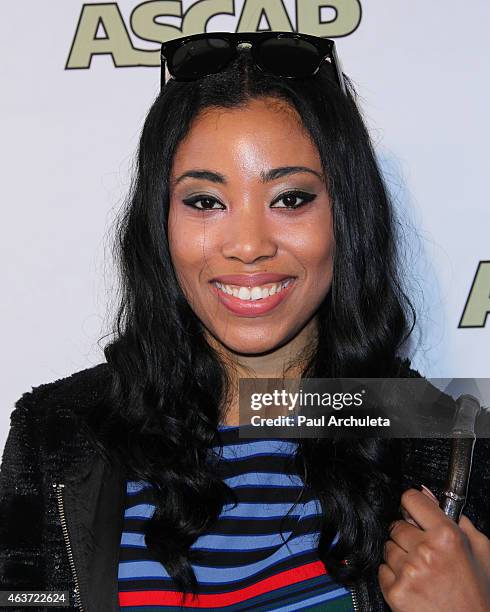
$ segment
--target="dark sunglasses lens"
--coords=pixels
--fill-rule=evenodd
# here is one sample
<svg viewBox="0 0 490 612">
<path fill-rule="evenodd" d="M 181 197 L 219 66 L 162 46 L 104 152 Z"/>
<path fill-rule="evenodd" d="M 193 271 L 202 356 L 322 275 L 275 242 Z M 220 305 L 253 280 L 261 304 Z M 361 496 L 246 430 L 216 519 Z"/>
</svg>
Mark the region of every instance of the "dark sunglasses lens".
<svg viewBox="0 0 490 612">
<path fill-rule="evenodd" d="M 227 41 L 221 38 L 208 38 L 200 40 L 189 41 L 178 48 L 170 59 L 169 64 L 169 70 L 175 78 L 198 78 L 203 75 L 217 72 L 223 68 L 230 60 L 233 55 L 233 49 Z"/>
<path fill-rule="evenodd" d="M 296 77 L 308 76 L 314 74 L 320 63 L 321 57 L 316 47 L 307 41 L 298 38 L 288 37 L 281 38 L 270 38 L 261 43 L 257 53 L 264 70 L 269 71 L 278 75 Z"/>
</svg>

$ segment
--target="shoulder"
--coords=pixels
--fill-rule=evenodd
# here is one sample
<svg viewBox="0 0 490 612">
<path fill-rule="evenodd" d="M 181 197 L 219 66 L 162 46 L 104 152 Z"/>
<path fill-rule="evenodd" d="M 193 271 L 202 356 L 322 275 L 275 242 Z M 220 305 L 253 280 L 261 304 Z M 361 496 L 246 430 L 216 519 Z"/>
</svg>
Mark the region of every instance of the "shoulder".
<svg viewBox="0 0 490 612">
<path fill-rule="evenodd" d="M 56 409 L 71 409 L 75 412 L 98 401 L 107 391 L 111 378 L 111 372 L 108 364 L 104 362 L 76 372 L 62 378 L 33 387 L 24 393 L 15 403 L 15 407 L 22 410 L 29 410 L 33 416 L 41 417 Z"/>
<path fill-rule="evenodd" d="M 81 417 L 89 413 L 102 403 L 109 390 L 112 377 L 110 366 L 105 362 L 73 373 L 67 376 L 34 387 L 24 393 L 15 403 L 14 409 L 11 415 L 11 429 L 23 431 L 40 445 L 47 448 L 58 448 L 61 442 L 69 443 L 80 434 Z"/>
<path fill-rule="evenodd" d="M 93 413 L 102 414 L 102 409 L 106 404 L 105 399 L 111 387 L 112 371 L 109 365 L 104 362 L 69 375 L 31 388 L 18 399 L 10 416 L 10 427 L 3 453 L 0 480 L 8 481 L 8 475 L 20 470 L 25 474 L 56 474 L 56 478 L 82 474 L 85 467 L 89 468 L 97 450 L 97 441 L 87 422 L 87 416 Z"/>
</svg>

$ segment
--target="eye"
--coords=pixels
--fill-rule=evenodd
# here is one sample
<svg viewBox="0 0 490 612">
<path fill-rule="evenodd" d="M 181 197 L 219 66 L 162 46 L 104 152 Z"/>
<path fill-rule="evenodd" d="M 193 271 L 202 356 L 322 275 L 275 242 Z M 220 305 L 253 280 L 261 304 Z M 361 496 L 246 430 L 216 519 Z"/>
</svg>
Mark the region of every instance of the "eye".
<svg viewBox="0 0 490 612">
<path fill-rule="evenodd" d="M 271 203 L 274 204 L 284 200 L 284 206 L 275 206 L 274 208 L 296 209 L 313 200 L 317 197 L 316 194 L 313 194 L 297 190 L 293 190 L 282 194 Z M 183 203 L 191 207 L 201 211 L 212 210 L 223 210 L 224 208 L 222 204 L 214 197 L 201 194 L 184 199 Z M 296 203 L 298 199 L 304 200 L 300 203 Z M 217 203 L 220 207 L 214 207 Z M 201 205 L 196 204 L 201 203 Z"/>
<path fill-rule="evenodd" d="M 294 191 L 290 191 L 280 195 L 279 197 L 274 200 L 273 204 L 282 200 L 283 200 L 286 206 L 277 206 L 273 208 L 279 208 L 296 209 L 315 199 L 317 195 L 301 191 L 295 190 Z M 294 203 L 298 199 L 304 200 L 300 204 Z"/>
<path fill-rule="evenodd" d="M 198 210 L 221 210 L 224 208 L 213 208 L 214 203 L 220 204 L 216 199 L 210 196 L 202 195 L 196 195 L 183 200 L 183 203 L 189 206 Z M 201 206 L 196 206 L 197 202 L 201 202 L 204 204 Z"/>
</svg>

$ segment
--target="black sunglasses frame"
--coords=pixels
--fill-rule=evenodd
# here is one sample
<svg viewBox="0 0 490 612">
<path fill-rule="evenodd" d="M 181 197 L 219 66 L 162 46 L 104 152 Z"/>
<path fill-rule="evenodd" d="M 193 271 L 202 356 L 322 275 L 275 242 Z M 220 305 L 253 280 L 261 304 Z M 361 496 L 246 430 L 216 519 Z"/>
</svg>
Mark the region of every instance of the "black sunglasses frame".
<svg viewBox="0 0 490 612">
<path fill-rule="evenodd" d="M 334 40 L 301 33 L 280 31 L 265 31 L 263 32 L 243 32 L 239 33 L 223 32 L 214 32 L 202 33 L 181 37 L 164 42 L 161 47 L 161 89 L 167 81 L 166 72 L 175 80 L 190 81 L 218 72 L 222 69 L 202 73 L 198 77 L 178 78 L 173 75 L 169 65 L 175 52 L 188 42 L 213 38 L 218 38 L 226 41 L 234 51 L 236 56 L 238 46 L 245 42 L 249 46 L 256 66 L 266 74 L 272 74 L 260 64 L 260 44 L 267 40 L 284 38 L 304 40 L 314 46 L 319 53 L 319 60 L 317 69 L 312 73 L 304 76 L 312 76 L 316 74 L 325 60 L 330 62 L 334 70 L 337 82 L 344 94 L 346 94 L 346 87 L 339 58 L 337 56 Z M 280 74 L 276 72 L 271 73 L 284 78 L 299 78 L 293 76 Z"/>
</svg>

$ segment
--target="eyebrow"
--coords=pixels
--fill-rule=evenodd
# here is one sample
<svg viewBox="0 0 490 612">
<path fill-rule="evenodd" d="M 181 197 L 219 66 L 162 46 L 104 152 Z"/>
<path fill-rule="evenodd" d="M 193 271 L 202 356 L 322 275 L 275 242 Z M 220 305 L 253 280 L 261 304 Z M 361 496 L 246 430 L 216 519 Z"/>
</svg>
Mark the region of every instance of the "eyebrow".
<svg viewBox="0 0 490 612">
<path fill-rule="evenodd" d="M 265 183 L 291 174 L 307 172 L 317 176 L 320 180 L 324 180 L 322 174 L 306 166 L 287 166 L 283 167 L 277 167 L 260 173 L 261 182 Z M 203 169 L 194 169 L 186 172 L 181 175 L 176 179 L 175 184 L 176 185 L 187 177 L 208 180 L 215 183 L 227 184 L 227 179 L 223 174 L 209 170 Z"/>
</svg>

